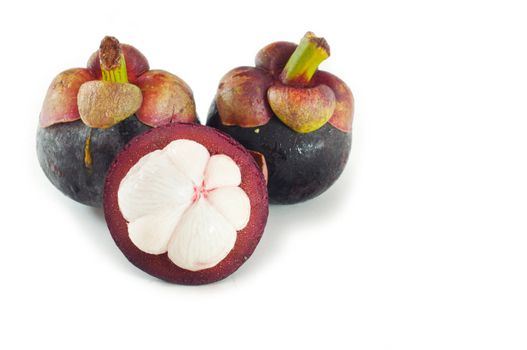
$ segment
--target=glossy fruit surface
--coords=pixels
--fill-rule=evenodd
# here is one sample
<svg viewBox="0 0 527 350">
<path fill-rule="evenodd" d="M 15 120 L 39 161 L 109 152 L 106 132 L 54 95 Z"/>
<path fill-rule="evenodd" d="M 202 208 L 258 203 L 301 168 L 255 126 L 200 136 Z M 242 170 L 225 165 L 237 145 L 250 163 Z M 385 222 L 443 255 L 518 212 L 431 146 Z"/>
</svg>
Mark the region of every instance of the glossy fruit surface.
<svg viewBox="0 0 527 350">
<path fill-rule="evenodd" d="M 277 118 L 272 118 L 266 125 L 250 128 L 223 125 L 219 119 L 218 113 L 213 106 L 209 114 L 207 124 L 229 134 L 248 149 L 263 153 L 268 169 L 268 187 L 270 203 L 281 204 L 293 204 L 314 198 L 329 188 L 337 179 L 345 168 L 351 148 L 351 133 L 344 133 L 328 124 L 313 132 L 305 134 L 300 134 L 290 129 Z"/>
<path fill-rule="evenodd" d="M 91 129 L 79 120 L 69 123 L 61 123 L 45 128 L 37 128 L 37 155 L 42 169 L 54 186 L 69 197 L 83 204 L 96 207 L 101 206 L 104 181 L 108 168 L 119 151 L 134 137 L 150 129 L 151 128 L 140 122 L 133 116 L 107 129 Z M 85 166 L 85 146 L 86 138 L 91 133 L 91 145 L 92 163 L 90 167 Z"/>
<path fill-rule="evenodd" d="M 318 196 L 330 187 L 343 171 L 351 150 L 351 129 L 354 107 L 353 96 L 348 86 L 335 75 L 317 69 L 319 63 L 329 56 L 329 47 L 323 38 L 319 38 L 308 32 L 299 45 L 286 42 L 275 42 L 261 49 L 256 56 L 255 67 L 240 67 L 230 70 L 220 81 L 215 98 L 209 111 L 207 124 L 229 134 L 248 149 L 263 154 L 268 168 L 268 189 L 271 203 L 290 204 L 301 202 Z"/>
</svg>

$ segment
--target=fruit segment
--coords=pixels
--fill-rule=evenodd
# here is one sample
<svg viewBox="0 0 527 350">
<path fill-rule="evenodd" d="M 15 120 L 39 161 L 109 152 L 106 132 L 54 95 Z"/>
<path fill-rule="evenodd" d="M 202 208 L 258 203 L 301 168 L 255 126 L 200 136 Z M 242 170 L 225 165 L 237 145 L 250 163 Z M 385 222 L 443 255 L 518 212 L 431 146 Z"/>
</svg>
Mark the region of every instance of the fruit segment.
<svg viewBox="0 0 527 350">
<path fill-rule="evenodd" d="M 236 164 L 230 157 L 224 155 L 218 154 L 211 157 L 208 162 L 204 181 L 205 188 L 210 191 L 219 187 L 239 186 L 241 179 L 241 175 L 239 167 Z"/>
<path fill-rule="evenodd" d="M 233 187 L 220 187 L 213 190 L 208 193 L 208 200 L 228 221 L 236 230 L 241 230 L 247 225 L 250 215 L 250 201 L 246 193 L 239 187 Z"/>
<path fill-rule="evenodd" d="M 152 254 L 162 254 L 168 251 L 170 260 L 179 267 L 193 271 L 212 267 L 221 261 L 233 247 L 236 240 L 236 231 L 244 228 L 250 218 L 250 204 L 246 193 L 238 186 L 241 181 L 240 169 L 230 157 L 222 154 L 217 154 L 211 157 L 204 146 L 192 140 L 181 139 L 172 142 L 163 149 L 146 155 L 133 167 L 121 182 L 118 194 L 120 210 L 128 222 L 128 229 L 131 241 L 142 251 Z"/>
<path fill-rule="evenodd" d="M 200 143 L 190 140 L 178 140 L 171 143 L 170 147 L 166 147 L 163 151 L 165 152 L 177 169 L 185 175 L 193 184 L 193 186 L 198 186 L 202 184 L 203 179 L 210 156 L 208 150 Z"/>
<path fill-rule="evenodd" d="M 167 153 L 159 150 L 146 155 L 132 168 L 121 182 L 118 195 L 119 202 L 119 206 L 126 220 L 130 222 L 150 214 L 160 212 L 168 208 L 172 208 L 178 206 L 188 207 L 191 203 L 191 199 L 194 194 L 194 184 L 191 179 L 179 170 Z"/>
<path fill-rule="evenodd" d="M 180 221 L 175 230 L 168 248 L 168 256 L 171 261 L 178 266 L 184 269 L 192 271 L 197 271 L 213 267 L 223 260 L 232 249 L 236 241 L 236 230 L 204 197 L 200 197 L 196 203 L 189 208 Z"/>
<path fill-rule="evenodd" d="M 142 251 L 146 253 L 158 255 L 167 252 L 168 248 L 168 244 L 174 232 L 174 228 L 181 220 L 182 215 L 184 214 L 190 204 L 186 205 L 178 205 L 164 208 L 152 214 L 142 216 L 137 219 L 130 222 L 128 228 L 130 240 Z"/>
</svg>

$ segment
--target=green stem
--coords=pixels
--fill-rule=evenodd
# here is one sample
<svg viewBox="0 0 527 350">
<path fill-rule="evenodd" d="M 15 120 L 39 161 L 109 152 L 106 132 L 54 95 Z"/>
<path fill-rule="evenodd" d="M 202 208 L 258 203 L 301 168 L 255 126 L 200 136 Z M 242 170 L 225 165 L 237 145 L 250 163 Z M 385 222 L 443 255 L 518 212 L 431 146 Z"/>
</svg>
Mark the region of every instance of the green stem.
<svg viewBox="0 0 527 350">
<path fill-rule="evenodd" d="M 102 80 L 105 81 L 121 83 L 127 83 L 128 81 L 125 58 L 124 58 L 119 41 L 114 37 L 106 36 L 101 43 L 99 51 L 99 56 L 102 76 Z"/>
<path fill-rule="evenodd" d="M 308 84 L 316 71 L 320 63 L 329 57 L 330 53 L 329 47 L 325 39 L 317 37 L 311 32 L 307 32 L 300 42 L 296 49 L 291 56 L 285 66 L 280 76 L 281 81 L 287 85 L 303 86 Z"/>
</svg>

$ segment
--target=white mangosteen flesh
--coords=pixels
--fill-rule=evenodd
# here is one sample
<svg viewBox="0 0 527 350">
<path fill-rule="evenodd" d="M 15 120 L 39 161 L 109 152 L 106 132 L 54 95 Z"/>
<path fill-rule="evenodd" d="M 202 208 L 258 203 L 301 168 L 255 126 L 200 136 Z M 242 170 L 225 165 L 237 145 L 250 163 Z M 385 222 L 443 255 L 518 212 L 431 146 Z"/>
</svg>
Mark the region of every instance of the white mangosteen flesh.
<svg viewBox="0 0 527 350">
<path fill-rule="evenodd" d="M 237 237 L 237 231 L 241 230 L 248 224 L 251 208 L 249 197 L 239 186 L 241 182 L 240 168 L 229 156 L 221 154 L 211 155 L 203 145 L 192 140 L 181 139 L 170 142 L 164 149 L 154 151 L 142 157 L 128 172 L 120 183 L 118 193 L 118 203 L 120 211 L 127 222 L 129 237 L 136 247 L 146 253 L 158 255 L 166 253 L 171 261 L 181 268 L 192 271 L 197 271 L 213 267 L 223 260 L 234 247 Z"/>
</svg>

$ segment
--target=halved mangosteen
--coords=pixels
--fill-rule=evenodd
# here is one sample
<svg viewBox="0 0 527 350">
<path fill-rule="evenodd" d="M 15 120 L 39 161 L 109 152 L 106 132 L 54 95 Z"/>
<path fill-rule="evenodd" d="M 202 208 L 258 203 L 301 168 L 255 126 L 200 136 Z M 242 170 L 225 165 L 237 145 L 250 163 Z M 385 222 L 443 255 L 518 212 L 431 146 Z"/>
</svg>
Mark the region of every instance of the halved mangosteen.
<svg viewBox="0 0 527 350">
<path fill-rule="evenodd" d="M 149 131 L 135 138 L 118 154 L 107 175 L 104 193 L 104 213 L 109 230 L 117 245 L 130 262 L 142 270 L 161 279 L 178 284 L 205 284 L 223 279 L 238 269 L 250 256 L 256 247 L 263 233 L 268 214 L 268 200 L 265 179 L 255 159 L 244 147 L 230 137 L 213 128 L 192 124 L 170 124 Z"/>
<path fill-rule="evenodd" d="M 88 61 L 87 68 L 76 68 L 67 70 L 57 75 L 50 85 L 42 107 L 37 135 L 37 154 L 41 167 L 48 178 L 60 191 L 76 201 L 93 206 L 102 206 L 102 195 L 106 173 L 113 159 L 123 146 L 135 136 L 151 128 L 173 122 L 197 122 L 195 107 L 192 91 L 185 82 L 173 74 L 159 70 L 149 70 L 149 65 L 144 55 L 134 47 L 126 44 L 121 44 L 113 37 L 105 37 L 102 41 L 99 50 L 92 54 Z"/>
</svg>

